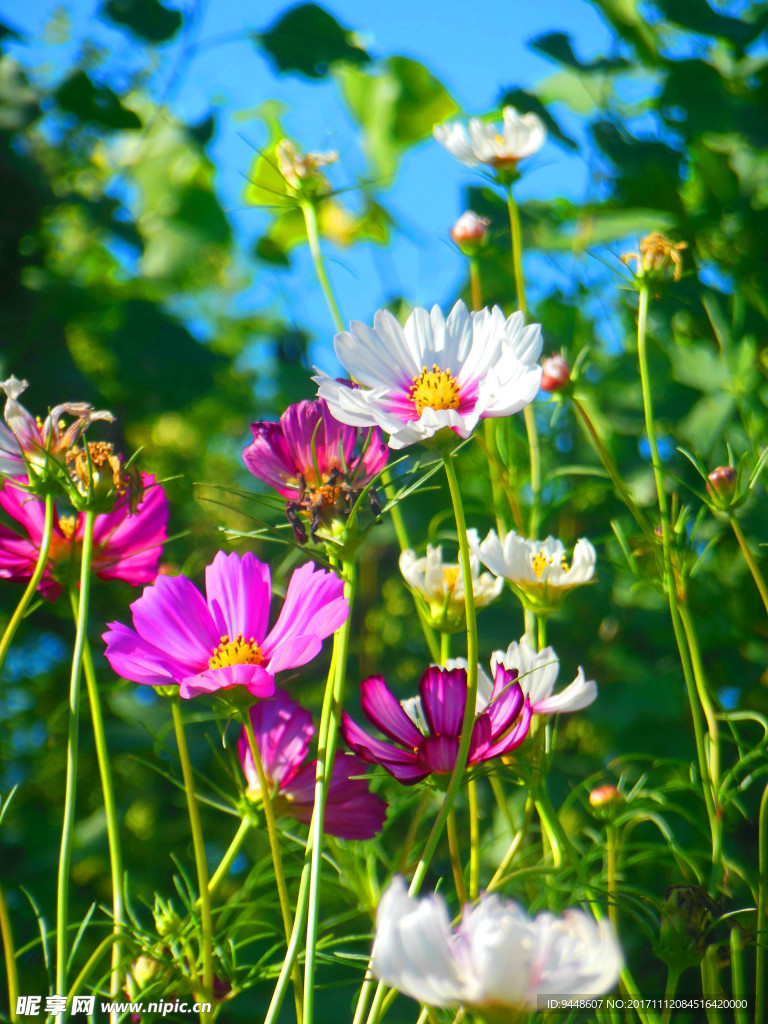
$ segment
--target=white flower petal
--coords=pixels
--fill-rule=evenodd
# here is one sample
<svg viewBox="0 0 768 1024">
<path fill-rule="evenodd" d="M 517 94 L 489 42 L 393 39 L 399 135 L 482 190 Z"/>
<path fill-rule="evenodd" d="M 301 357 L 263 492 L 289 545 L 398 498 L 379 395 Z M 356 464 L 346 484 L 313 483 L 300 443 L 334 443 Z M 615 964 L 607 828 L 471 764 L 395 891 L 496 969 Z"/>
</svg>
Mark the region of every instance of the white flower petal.
<svg viewBox="0 0 768 1024">
<path fill-rule="evenodd" d="M 552 714 L 566 712 L 574 712 L 585 708 L 595 701 L 597 697 L 597 686 L 594 681 L 585 679 L 583 669 L 579 667 L 576 679 L 560 693 L 552 696 L 547 695 L 542 699 L 537 700 L 532 698 L 533 712 L 539 714 Z"/>
</svg>

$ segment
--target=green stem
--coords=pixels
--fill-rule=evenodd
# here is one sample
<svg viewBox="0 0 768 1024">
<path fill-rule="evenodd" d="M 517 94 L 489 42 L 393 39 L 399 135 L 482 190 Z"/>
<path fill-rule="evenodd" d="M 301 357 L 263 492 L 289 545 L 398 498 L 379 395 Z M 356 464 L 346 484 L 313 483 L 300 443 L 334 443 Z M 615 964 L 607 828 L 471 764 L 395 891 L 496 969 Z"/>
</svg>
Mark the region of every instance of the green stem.
<svg viewBox="0 0 768 1024">
<path fill-rule="evenodd" d="M 716 961 L 718 950 L 714 945 L 709 945 L 701 962 L 702 994 L 705 999 L 716 1000 L 720 994 L 720 987 L 718 981 L 718 969 Z M 716 1005 L 706 1008 L 707 1021 L 711 1024 L 722 1024 L 723 1018 L 720 1009 Z"/>
<path fill-rule="evenodd" d="M 53 530 L 53 519 L 55 510 L 54 497 L 49 494 L 45 498 L 44 524 L 40 547 L 36 564 L 32 575 L 0 641 L 0 670 L 3 665 L 16 633 L 36 592 L 45 570 L 47 564 Z"/>
<path fill-rule="evenodd" d="M 618 935 L 618 908 L 616 900 L 616 886 L 618 870 L 618 839 L 616 827 L 612 822 L 607 825 L 606 848 L 606 862 L 608 905 L 608 915 L 611 924 Z"/>
<path fill-rule="evenodd" d="M 470 279 L 472 310 L 479 311 L 482 307 L 482 296 L 481 281 L 478 260 L 474 257 L 470 257 L 468 261 L 469 263 Z"/>
<path fill-rule="evenodd" d="M 264 814 L 274 871 L 286 942 L 290 943 L 294 921 L 292 915 L 280 848 L 279 839 L 269 782 L 264 769 L 250 714 L 247 708 L 241 715 L 255 768 L 258 776 L 262 807 Z M 301 974 L 296 966 L 293 975 L 297 1020 L 301 1020 L 302 1006 Z"/>
<path fill-rule="evenodd" d="M 470 828 L 470 852 L 469 875 L 469 898 L 473 901 L 477 898 L 479 890 L 479 870 L 480 866 L 479 849 L 479 810 L 477 780 L 471 778 L 468 783 L 469 814 Z"/>
<path fill-rule="evenodd" d="M 325 807 L 338 739 L 338 729 L 341 716 L 352 622 L 352 611 L 356 590 L 356 569 L 353 562 L 345 562 L 342 567 L 342 576 L 345 581 L 344 593 L 350 608 L 350 613 L 340 630 L 334 635 L 333 668 L 326 691 L 318 745 L 314 806 L 312 822 L 312 847 L 311 852 L 304 988 L 304 1024 L 312 1024 L 314 1017 L 314 980 L 319 920 L 320 880 L 321 874 Z M 330 701 L 326 700 L 330 689 Z"/>
<path fill-rule="evenodd" d="M 301 876 L 294 923 L 283 964 L 270 1003 L 264 1024 L 275 1024 L 279 1016 L 288 985 L 296 969 L 300 945 L 306 923 L 308 904 L 310 869 L 309 860 L 305 860 Z M 297 1024 L 301 1019 L 301 1015 L 297 1013 Z"/>
<path fill-rule="evenodd" d="M 2 888 L 0 888 L 0 935 L 3 941 L 4 957 L 6 968 L 10 1019 L 13 1024 L 17 1021 L 16 1008 L 16 1002 L 18 994 L 18 976 L 14 943 L 10 917 Z"/>
<path fill-rule="evenodd" d="M 432 796 L 430 790 L 425 790 L 420 799 L 415 812 L 411 818 L 408 828 L 400 853 L 397 866 L 395 870 L 394 874 L 401 874 L 406 870 L 408 857 L 414 842 L 417 832 Z"/>
<path fill-rule="evenodd" d="M 681 972 L 679 968 L 668 965 L 667 978 L 664 996 L 665 1000 L 671 1003 L 675 996 L 679 979 Z M 665 1005 L 663 1016 L 663 1020 L 665 1024 L 669 1021 L 672 1013 L 672 1006 Z"/>
<path fill-rule="evenodd" d="M 201 911 L 201 946 L 203 969 L 203 1000 L 212 1002 L 213 984 L 213 928 L 208 869 L 198 803 L 195 790 L 193 770 L 189 756 L 179 698 L 174 696 L 171 701 L 172 716 L 182 773 L 191 831 L 197 876 Z M 206 1024 L 212 1019 L 211 1012 L 201 1012 L 201 1023 Z"/>
<path fill-rule="evenodd" d="M 94 523 L 95 515 L 92 511 L 87 511 L 85 517 L 82 545 L 80 583 L 80 596 L 70 679 L 68 740 L 67 745 L 65 797 L 58 874 L 56 948 L 56 993 L 67 993 L 68 928 L 70 871 L 77 785 L 81 680 L 84 653 L 87 633 Z"/>
<path fill-rule="evenodd" d="M 537 640 L 538 650 L 542 652 L 547 645 L 546 615 L 536 615 L 537 629 Z"/>
<path fill-rule="evenodd" d="M 528 404 L 524 409 L 524 418 L 528 440 L 530 456 L 530 483 L 532 496 L 528 534 L 532 538 L 536 538 L 539 524 L 539 510 L 541 483 L 541 469 L 538 431 L 532 406 Z M 522 233 L 518 207 L 513 197 L 512 186 L 507 185 L 507 202 L 510 225 L 513 267 L 518 307 L 526 319 L 528 314 L 523 267 L 523 252 Z"/>
<path fill-rule="evenodd" d="M 253 824 L 249 817 L 244 817 L 229 847 L 214 874 L 210 879 L 208 886 L 209 896 L 213 896 L 221 883 L 226 877 L 241 849 L 247 835 Z"/>
<path fill-rule="evenodd" d="M 713 842 L 713 876 L 716 869 L 715 855 L 718 851 L 721 833 L 721 823 L 715 804 L 715 797 L 706 750 L 704 731 L 702 726 L 700 698 L 682 621 L 676 580 L 671 557 L 670 527 L 668 505 L 656 436 L 651 386 L 646 347 L 647 319 L 650 295 L 647 283 L 641 283 L 639 289 L 638 324 L 638 357 L 644 408 L 645 423 L 656 487 L 662 535 L 664 583 L 674 633 L 678 648 L 692 714 L 699 767 Z"/>
<path fill-rule="evenodd" d="M 757 563 L 750 549 L 745 536 L 735 517 L 731 515 L 729 521 L 740 547 L 744 558 L 751 573 L 764 605 L 767 613 L 768 611 L 768 587 Z"/>
<path fill-rule="evenodd" d="M 758 895 L 756 941 L 756 979 L 755 1024 L 762 1024 L 766 1018 L 766 948 L 768 948 L 768 785 L 763 792 L 759 811 L 758 828 L 759 850 L 758 875 Z"/>
<path fill-rule="evenodd" d="M 97 758 L 103 794 L 110 862 L 113 899 L 113 929 L 116 939 L 112 947 L 112 971 L 110 983 L 110 992 L 113 1002 L 119 999 L 122 986 L 121 970 L 122 948 L 118 937 L 125 927 L 123 867 L 119 820 L 105 731 L 99 691 L 90 645 L 86 639 L 84 646 L 83 665 L 90 707 Z M 73 613 L 77 616 L 78 606 L 77 592 L 70 590 Z M 116 1011 L 113 1016 L 116 1022 L 118 1016 Z"/>
<path fill-rule="evenodd" d="M 464 880 L 456 819 L 455 808 L 452 808 L 448 815 L 446 828 L 448 840 L 450 859 L 456 892 L 460 907 L 467 903 L 467 893 Z"/>
<path fill-rule="evenodd" d="M 451 637 L 449 633 L 443 632 L 440 636 L 440 664 L 444 667 L 449 659 L 450 661 Z"/>
<path fill-rule="evenodd" d="M 529 792 L 523 814 L 523 821 L 520 828 L 515 835 L 508 849 L 485 890 L 493 891 L 502 881 L 510 865 L 527 834 L 532 818 L 534 807 L 534 801 L 532 796 Z"/>
<path fill-rule="evenodd" d="M 315 202 L 304 200 L 301 205 L 306 227 L 309 246 L 316 273 L 322 288 L 326 302 L 338 332 L 344 331 L 344 323 L 324 266 L 324 261 L 321 250 Z"/>
<path fill-rule="evenodd" d="M 748 1004 L 748 997 L 746 988 L 743 953 L 744 944 L 741 926 L 737 923 L 731 927 L 730 936 L 731 974 L 732 983 L 731 987 L 734 1000 L 740 1000 Z M 748 1024 L 749 1018 L 748 1009 L 744 1007 L 740 1008 L 736 1007 L 734 1011 L 735 1024 Z"/>
</svg>

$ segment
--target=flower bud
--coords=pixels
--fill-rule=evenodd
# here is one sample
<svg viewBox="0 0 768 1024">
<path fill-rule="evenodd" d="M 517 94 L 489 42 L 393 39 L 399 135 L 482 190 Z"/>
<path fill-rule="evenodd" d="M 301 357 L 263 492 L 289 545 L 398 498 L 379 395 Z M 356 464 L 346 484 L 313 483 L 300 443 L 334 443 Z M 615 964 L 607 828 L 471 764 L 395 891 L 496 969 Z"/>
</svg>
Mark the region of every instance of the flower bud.
<svg viewBox="0 0 768 1024">
<path fill-rule="evenodd" d="M 548 392 L 557 392 L 566 387 L 570 382 L 570 367 L 561 355 L 556 354 L 542 360 L 542 368 L 541 389 Z"/>
<path fill-rule="evenodd" d="M 478 215 L 469 209 L 463 213 L 450 231 L 451 238 L 460 249 L 470 248 L 474 251 L 486 242 L 488 233 L 487 229 L 490 224 L 490 219 Z"/>
<path fill-rule="evenodd" d="M 722 508 L 729 507 L 735 495 L 737 479 L 737 472 L 731 465 L 717 467 L 707 475 L 707 489 L 717 505 Z"/>
<path fill-rule="evenodd" d="M 617 787 L 611 784 L 605 784 L 592 790 L 589 795 L 589 802 L 592 807 L 596 809 L 604 809 L 616 803 L 622 799 L 621 795 Z"/>
</svg>

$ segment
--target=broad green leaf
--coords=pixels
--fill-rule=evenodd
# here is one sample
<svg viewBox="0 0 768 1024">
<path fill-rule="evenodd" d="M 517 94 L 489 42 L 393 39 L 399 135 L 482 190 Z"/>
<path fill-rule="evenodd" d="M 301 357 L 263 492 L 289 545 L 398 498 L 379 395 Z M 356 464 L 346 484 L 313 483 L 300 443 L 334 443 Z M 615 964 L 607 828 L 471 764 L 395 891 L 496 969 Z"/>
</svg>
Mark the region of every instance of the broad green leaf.
<svg viewBox="0 0 768 1024">
<path fill-rule="evenodd" d="M 522 113 L 534 113 L 544 122 L 551 136 L 571 150 L 578 149 L 578 142 L 566 134 L 549 111 L 538 94 L 540 89 L 537 85 L 535 94 L 516 87 L 506 89 L 501 96 L 499 102 L 500 106 L 512 106 Z"/>
<path fill-rule="evenodd" d="M 363 64 L 370 61 L 370 57 L 358 43 L 354 33 L 342 27 L 331 14 L 317 4 L 305 3 L 291 8 L 287 11 L 263 33 L 254 35 L 254 40 L 269 56 L 280 72 L 297 72 L 311 78 L 325 78 L 335 63 Z"/>
<path fill-rule="evenodd" d="M 176 34 L 183 24 L 183 17 L 180 11 L 169 9 L 156 0 L 106 0 L 101 9 L 101 14 L 108 19 L 126 28 L 140 40 L 155 44 L 166 42 Z"/>
<path fill-rule="evenodd" d="M 141 128 L 141 121 L 135 112 L 124 107 L 116 93 L 106 85 L 96 86 L 85 71 L 79 70 L 73 73 L 59 86 L 54 95 L 59 110 L 76 115 L 81 121 L 96 124 L 114 130 Z"/>
<path fill-rule="evenodd" d="M 581 72 L 592 73 L 610 73 L 625 70 L 632 66 L 624 57 L 610 58 L 601 57 L 587 62 L 580 60 L 574 51 L 571 36 L 564 32 L 550 32 L 534 38 L 530 43 L 531 47 L 561 63 Z"/>
</svg>

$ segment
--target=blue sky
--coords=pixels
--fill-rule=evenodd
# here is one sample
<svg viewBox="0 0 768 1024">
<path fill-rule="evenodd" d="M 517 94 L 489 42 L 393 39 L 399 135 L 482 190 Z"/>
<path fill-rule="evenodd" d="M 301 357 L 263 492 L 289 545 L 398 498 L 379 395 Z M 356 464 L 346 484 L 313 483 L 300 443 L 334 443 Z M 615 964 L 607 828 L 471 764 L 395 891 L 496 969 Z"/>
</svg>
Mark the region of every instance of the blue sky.
<svg viewBox="0 0 768 1024">
<path fill-rule="evenodd" d="M 349 180 L 343 169 L 361 166 L 355 136 L 331 82 L 319 84 L 294 76 L 277 76 L 246 34 L 266 28 L 290 5 L 270 0 L 256 4 L 235 0 L 212 0 L 196 7 L 182 38 L 162 49 L 157 81 L 181 116 L 194 121 L 215 106 L 219 127 L 210 152 L 217 166 L 221 195 L 245 246 L 261 232 L 267 215 L 244 205 L 242 193 L 253 150 L 265 138 L 259 122 L 245 115 L 270 98 L 286 105 L 285 126 L 305 148 L 339 149 L 342 159 L 331 175 L 337 187 Z M 356 30 L 372 55 L 402 54 L 423 62 L 437 75 L 468 114 L 493 110 L 503 86 L 530 86 L 555 71 L 554 65 L 528 48 L 527 40 L 554 29 L 571 33 L 578 53 L 587 58 L 610 49 L 611 34 L 587 0 L 546 0 L 537 4 L 494 0 L 478 3 L 456 0 L 390 0 L 385 5 L 368 0 L 331 0 L 323 5 L 346 27 Z M 461 211 L 461 187 L 480 179 L 429 139 L 407 156 L 386 198 L 405 229 L 387 254 L 367 245 L 345 252 L 329 252 L 329 269 L 345 317 L 367 320 L 390 294 L 401 292 L 414 304 L 446 303 L 463 276 L 463 260 L 448 242 L 447 232 Z M 66 5 L 73 23 L 70 42 L 55 47 L 45 44 L 44 27 L 58 5 L 52 0 L 0 1 L 3 18 L 26 34 L 24 59 L 56 70 L 76 55 L 82 39 L 89 35 L 118 50 L 116 66 L 130 67 L 136 58 L 122 35 L 96 19 L 97 2 L 78 0 Z M 329 330 L 327 314 L 306 253 L 300 253 L 292 275 L 269 269 L 260 270 L 246 301 L 254 306 L 268 304 L 313 329 L 321 345 Z M 584 155 L 569 155 L 550 141 L 535 159 L 520 189 L 521 195 L 582 197 L 588 180 Z M 205 46 L 223 36 L 231 41 Z"/>
</svg>

